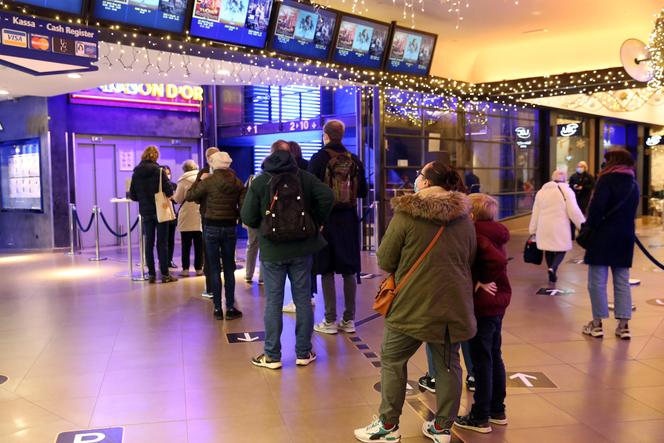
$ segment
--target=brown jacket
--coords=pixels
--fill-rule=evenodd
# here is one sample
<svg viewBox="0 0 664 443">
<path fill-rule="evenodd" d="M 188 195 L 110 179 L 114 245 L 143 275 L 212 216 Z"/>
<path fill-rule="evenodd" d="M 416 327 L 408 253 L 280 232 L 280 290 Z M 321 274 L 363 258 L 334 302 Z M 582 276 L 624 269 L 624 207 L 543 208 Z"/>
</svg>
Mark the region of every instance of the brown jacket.
<svg viewBox="0 0 664 443">
<path fill-rule="evenodd" d="M 186 194 L 186 201 L 205 204 L 205 212 L 203 216 L 206 223 L 216 223 L 220 222 L 231 223 L 237 223 L 240 217 L 240 209 L 242 205 L 246 191 L 243 184 L 232 170 L 228 169 L 218 169 L 205 179 L 200 181 L 195 181 Z"/>
<path fill-rule="evenodd" d="M 476 250 L 476 236 L 473 224 L 469 217 L 470 205 L 467 195 L 457 192 L 448 192 L 439 187 L 429 187 L 417 193 L 394 198 L 392 204 L 395 214 L 380 245 L 377 255 L 379 266 L 387 272 L 395 273 L 397 284 L 426 248 L 442 224 L 447 227 L 436 245 L 394 300 L 385 322 L 391 328 L 422 341 L 443 344 L 447 330 L 452 343 L 468 340 L 476 334 L 476 325 L 473 307 L 473 288 L 471 268 L 473 264 Z"/>
</svg>

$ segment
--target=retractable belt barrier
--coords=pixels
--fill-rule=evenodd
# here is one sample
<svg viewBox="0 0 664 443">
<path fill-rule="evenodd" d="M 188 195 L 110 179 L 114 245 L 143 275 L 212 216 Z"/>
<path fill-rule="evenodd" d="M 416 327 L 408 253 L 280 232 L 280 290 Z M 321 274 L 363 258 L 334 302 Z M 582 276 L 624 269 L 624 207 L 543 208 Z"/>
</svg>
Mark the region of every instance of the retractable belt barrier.
<svg viewBox="0 0 664 443">
<path fill-rule="evenodd" d="M 656 259 L 645 247 L 639 239 L 639 238 L 635 236 L 635 240 L 637 245 L 639 248 L 648 259 L 659 268 L 663 270 L 664 270 L 664 264 L 663 264 Z"/>
<path fill-rule="evenodd" d="M 127 237 L 128 233 L 123 233 L 121 234 L 114 231 L 111 227 L 104 215 L 100 210 L 99 214 L 103 223 L 109 232 L 116 237 L 121 238 Z M 137 226 L 139 221 L 138 217 L 130 228 L 130 233 L 131 231 L 132 233 Z"/>
<path fill-rule="evenodd" d="M 78 215 L 77 209 L 73 206 L 72 212 L 73 212 L 76 223 L 81 231 L 82 232 L 87 232 L 91 229 L 94 219 L 94 210 L 92 213 L 90 217 L 90 219 L 86 227 L 84 228 L 82 224 Z"/>
</svg>

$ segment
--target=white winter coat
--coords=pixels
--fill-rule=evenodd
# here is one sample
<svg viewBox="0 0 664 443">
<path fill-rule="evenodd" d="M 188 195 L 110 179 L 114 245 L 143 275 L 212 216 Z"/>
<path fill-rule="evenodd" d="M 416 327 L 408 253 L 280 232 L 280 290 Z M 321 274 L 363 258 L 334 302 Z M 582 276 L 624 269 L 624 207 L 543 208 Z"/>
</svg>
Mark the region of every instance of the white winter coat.
<svg viewBox="0 0 664 443">
<path fill-rule="evenodd" d="M 535 234 L 538 249 L 545 251 L 568 251 L 572 249 L 572 240 L 570 224 L 570 219 L 578 229 L 585 219 L 576 201 L 575 194 L 567 183 L 561 183 L 550 181 L 543 185 L 536 195 L 529 227 L 530 235 Z"/>
<path fill-rule="evenodd" d="M 184 173 L 178 180 L 176 191 L 172 199 L 181 205 L 178 215 L 177 229 L 181 232 L 202 231 L 201 215 L 200 214 L 199 204 L 194 202 L 184 202 L 187 192 L 194 182 L 198 174 L 198 170 L 193 170 Z"/>
</svg>

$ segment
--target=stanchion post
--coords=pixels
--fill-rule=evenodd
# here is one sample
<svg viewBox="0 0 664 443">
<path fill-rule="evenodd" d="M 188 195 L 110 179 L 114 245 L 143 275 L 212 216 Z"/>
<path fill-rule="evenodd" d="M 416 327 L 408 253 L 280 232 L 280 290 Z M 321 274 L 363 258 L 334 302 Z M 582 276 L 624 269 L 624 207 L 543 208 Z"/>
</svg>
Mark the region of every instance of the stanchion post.
<svg viewBox="0 0 664 443">
<path fill-rule="evenodd" d="M 375 200 L 373 203 L 373 230 L 372 234 L 373 238 L 373 252 L 377 254 L 378 248 L 378 230 L 379 208 L 379 203 Z"/>
<path fill-rule="evenodd" d="M 75 250 L 75 220 L 74 218 L 75 204 L 71 203 L 69 205 L 69 241 L 70 245 L 69 250 L 65 255 L 72 256 L 77 254 Z"/>
<path fill-rule="evenodd" d="M 143 233 L 142 217 L 139 213 L 138 218 L 138 233 L 139 241 L 138 239 L 139 244 L 140 266 L 140 273 L 138 277 L 133 279 L 136 281 L 141 281 L 145 280 L 145 275 L 144 271 L 145 267 L 144 240 Z"/>
<path fill-rule="evenodd" d="M 93 208 L 94 219 L 95 231 L 95 257 L 88 259 L 91 261 L 103 261 L 107 259 L 106 257 L 100 257 L 100 242 L 99 233 L 100 235 L 99 228 L 99 217 L 100 215 L 99 208 L 96 204 Z"/>
<path fill-rule="evenodd" d="M 127 240 L 126 244 L 128 249 L 128 268 L 129 272 L 128 276 L 132 281 L 134 276 L 133 265 L 133 256 L 131 236 L 131 205 L 129 201 L 126 204 L 126 210 L 127 232 Z"/>
</svg>

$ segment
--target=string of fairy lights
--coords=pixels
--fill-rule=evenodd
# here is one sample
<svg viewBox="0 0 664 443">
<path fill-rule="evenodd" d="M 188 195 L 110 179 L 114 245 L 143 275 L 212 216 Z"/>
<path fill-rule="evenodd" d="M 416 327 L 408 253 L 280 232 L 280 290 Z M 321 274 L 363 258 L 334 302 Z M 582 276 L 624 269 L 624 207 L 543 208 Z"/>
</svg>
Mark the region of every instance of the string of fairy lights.
<svg viewBox="0 0 664 443">
<path fill-rule="evenodd" d="M 664 9 L 662 9 L 655 21 L 655 26 L 649 40 L 648 47 L 651 59 L 649 63 L 653 73 L 653 77 L 649 83 L 649 87 L 656 89 L 664 89 Z"/>
<path fill-rule="evenodd" d="M 90 24 L 100 32 L 99 64 L 110 68 L 117 65 L 125 70 L 166 77 L 179 74 L 187 81 L 194 81 L 192 71 L 196 73 L 196 81 L 201 84 L 240 85 L 298 85 L 353 92 L 355 87 L 368 86 L 364 90 L 369 94 L 379 93 L 383 99 L 390 99 L 396 91 L 421 94 L 425 97 L 444 97 L 447 101 L 436 110 L 447 113 L 461 103 L 471 107 L 490 101 L 497 111 L 513 111 L 536 105 L 521 100 L 571 94 L 592 94 L 614 90 L 643 86 L 631 80 L 622 68 L 589 71 L 576 74 L 564 74 L 512 81 L 477 84 L 432 76 L 421 77 L 360 69 L 331 63 L 281 55 L 276 52 L 215 43 L 187 36 L 180 40 L 168 35 L 141 34 L 124 29 L 118 25 L 108 26 Z M 659 19 L 651 44 L 655 57 L 662 57 L 662 28 L 664 20 Z M 450 8 L 469 7 L 469 2 L 440 0 L 444 3 L 455 3 Z M 81 19 L 66 18 L 66 22 L 82 24 Z M 0 1 L 4 9 L 9 9 L 9 5 Z M 17 8 L 24 13 L 29 13 L 23 8 Z"/>
</svg>

